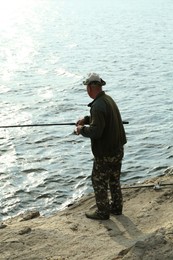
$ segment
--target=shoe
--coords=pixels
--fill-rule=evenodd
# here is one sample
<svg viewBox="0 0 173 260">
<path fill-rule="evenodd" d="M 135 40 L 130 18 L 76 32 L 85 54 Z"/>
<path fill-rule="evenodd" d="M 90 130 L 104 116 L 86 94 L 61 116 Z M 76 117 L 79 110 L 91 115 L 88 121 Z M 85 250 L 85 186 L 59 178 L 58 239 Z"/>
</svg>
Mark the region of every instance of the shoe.
<svg viewBox="0 0 173 260">
<path fill-rule="evenodd" d="M 122 215 L 122 209 L 120 209 L 122 208 L 118 209 L 114 207 L 113 206 L 111 203 L 110 208 L 110 213 L 114 215 Z"/>
<path fill-rule="evenodd" d="M 122 215 L 122 211 L 119 211 L 111 209 L 110 212 L 111 214 L 116 215 Z"/>
<path fill-rule="evenodd" d="M 105 214 L 98 211 L 93 212 L 89 213 L 91 212 L 87 213 L 85 213 L 86 217 L 91 219 L 100 220 L 108 220 L 110 216 L 108 215 L 110 214 Z"/>
</svg>

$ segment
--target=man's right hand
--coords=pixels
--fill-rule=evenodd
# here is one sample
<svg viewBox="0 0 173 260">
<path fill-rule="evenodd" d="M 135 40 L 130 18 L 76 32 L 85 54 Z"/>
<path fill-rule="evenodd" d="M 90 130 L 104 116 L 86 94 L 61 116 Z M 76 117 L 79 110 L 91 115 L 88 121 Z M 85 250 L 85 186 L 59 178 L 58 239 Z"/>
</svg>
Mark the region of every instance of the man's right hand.
<svg viewBox="0 0 173 260">
<path fill-rule="evenodd" d="M 85 119 L 83 119 L 85 118 L 81 119 L 76 122 L 76 126 L 80 125 L 83 126 L 84 126 L 85 122 L 84 124 Z"/>
</svg>

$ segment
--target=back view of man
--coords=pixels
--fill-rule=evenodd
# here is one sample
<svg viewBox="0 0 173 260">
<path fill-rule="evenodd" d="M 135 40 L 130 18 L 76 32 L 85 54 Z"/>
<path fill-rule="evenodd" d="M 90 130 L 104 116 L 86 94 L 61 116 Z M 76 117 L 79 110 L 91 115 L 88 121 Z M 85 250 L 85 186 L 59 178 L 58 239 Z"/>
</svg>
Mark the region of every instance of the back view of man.
<svg viewBox="0 0 173 260">
<path fill-rule="evenodd" d="M 94 158 L 92 173 L 92 183 L 95 195 L 97 210 L 93 212 L 86 213 L 87 218 L 104 220 L 109 219 L 110 213 L 121 216 L 123 207 L 123 201 L 120 182 L 121 166 L 124 153 L 124 144 L 127 142 L 122 120 L 119 110 L 114 100 L 103 91 L 102 88 L 106 83 L 97 73 L 93 73 L 88 75 L 87 79 L 82 83 L 87 86 L 87 94 L 94 100 L 88 105 L 90 108 L 90 116 L 86 116 L 77 122 L 76 133 L 91 139 L 91 147 Z M 108 191 L 108 187 L 110 188 L 111 198 L 111 203 L 109 203 Z"/>
</svg>

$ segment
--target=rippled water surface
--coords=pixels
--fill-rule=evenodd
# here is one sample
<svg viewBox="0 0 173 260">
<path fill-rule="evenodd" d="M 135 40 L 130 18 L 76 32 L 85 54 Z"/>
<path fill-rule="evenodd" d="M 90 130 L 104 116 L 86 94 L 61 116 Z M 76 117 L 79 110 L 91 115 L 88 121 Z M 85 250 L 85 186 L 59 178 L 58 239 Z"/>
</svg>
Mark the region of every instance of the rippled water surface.
<svg viewBox="0 0 173 260">
<path fill-rule="evenodd" d="M 89 113 L 87 105 L 90 101 L 81 82 L 88 72 L 99 72 L 107 84 L 104 90 L 115 99 L 121 111 L 123 120 L 129 121 L 129 125 L 125 125 L 128 141 L 126 146 L 122 172 L 122 183 L 139 181 L 145 178 L 162 174 L 167 168 L 172 166 L 173 154 L 173 104 L 173 15 L 173 2 L 169 0 L 108 0 L 89 0 L 85 1 L 77 0 L 13 0 L 0 1 L 0 125 L 8 125 L 46 123 L 76 122 L 80 117 Z M 43 215 L 52 214 L 66 205 L 71 201 L 92 190 L 90 177 L 92 165 L 92 155 L 90 149 L 90 140 L 73 134 L 74 126 L 50 126 L 48 127 L 36 127 L 0 129 L 0 219 L 10 217 L 28 209 L 37 208 Z"/>
</svg>

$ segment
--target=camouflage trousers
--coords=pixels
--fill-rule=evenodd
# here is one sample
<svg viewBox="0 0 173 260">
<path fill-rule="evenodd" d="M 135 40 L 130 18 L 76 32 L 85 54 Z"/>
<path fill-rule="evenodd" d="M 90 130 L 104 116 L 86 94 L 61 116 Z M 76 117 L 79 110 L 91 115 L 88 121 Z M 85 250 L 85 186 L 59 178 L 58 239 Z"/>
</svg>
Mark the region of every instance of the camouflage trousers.
<svg viewBox="0 0 173 260">
<path fill-rule="evenodd" d="M 121 149 L 121 150 L 116 156 L 112 157 L 107 157 L 99 158 L 95 157 L 94 160 L 92 174 L 92 183 L 95 195 L 96 203 L 99 212 L 104 212 L 102 213 L 108 214 L 110 211 L 110 205 L 108 193 L 108 188 L 110 188 L 111 202 L 111 207 L 116 211 L 121 212 L 123 207 L 123 201 L 120 182 L 121 167 L 123 155 L 124 155 L 123 149 Z"/>
</svg>

